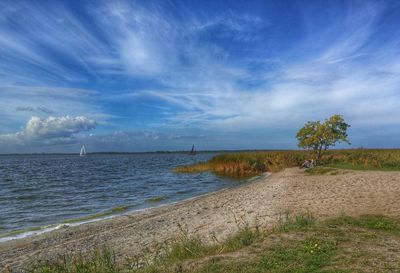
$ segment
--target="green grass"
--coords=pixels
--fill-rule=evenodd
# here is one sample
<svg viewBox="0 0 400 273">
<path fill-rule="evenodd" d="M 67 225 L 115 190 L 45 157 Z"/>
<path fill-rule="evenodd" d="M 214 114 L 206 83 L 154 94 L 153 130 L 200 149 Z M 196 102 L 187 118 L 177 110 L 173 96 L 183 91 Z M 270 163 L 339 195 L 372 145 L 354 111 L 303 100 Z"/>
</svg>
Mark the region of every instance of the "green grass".
<svg viewBox="0 0 400 273">
<path fill-rule="evenodd" d="M 240 230 L 235 234 L 229 237 L 228 238 L 222 245 L 221 251 L 228 252 L 232 252 L 251 245 L 261 240 L 264 234 L 260 231 L 259 227 L 257 227 L 251 228 L 250 226 L 246 225 L 244 227 L 240 228 Z"/>
<path fill-rule="evenodd" d="M 220 175 L 224 175 L 232 177 L 242 178 L 254 176 L 266 172 L 276 172 L 288 167 L 293 167 L 300 166 L 305 159 L 311 159 L 312 155 L 307 151 L 292 150 L 294 151 L 267 151 L 226 153 L 215 156 L 207 162 L 203 162 L 188 166 L 181 166 L 175 169 L 176 172 L 197 172 L 210 171 Z M 333 150 L 327 151 L 319 161 L 319 166 L 344 169 L 367 170 L 400 171 L 400 150 L 396 149 L 350 149 L 346 150 Z M 318 169 L 323 173 L 311 173 L 314 174 L 323 174 L 328 169 Z"/>
<path fill-rule="evenodd" d="M 81 254 L 70 255 L 66 254 L 55 259 L 46 261 L 41 261 L 31 264 L 28 269 L 23 270 L 28 273 L 118 273 L 122 272 L 122 268 L 117 265 L 114 252 L 106 247 L 98 247 L 92 254 L 88 256 Z"/>
<path fill-rule="evenodd" d="M 364 164 L 354 164 L 347 162 L 338 162 L 340 163 L 335 163 L 326 165 L 326 167 L 330 168 L 339 169 L 358 170 L 362 170 L 366 171 L 370 170 L 383 171 L 400 171 L 400 167 L 398 166 L 385 166 L 387 165 L 383 164 L 380 166 Z"/>
<path fill-rule="evenodd" d="M 35 273 L 121 273 L 125 272 L 138 273 L 225 273 L 229 272 L 251 273 L 272 272 L 276 273 L 341 272 L 400 272 L 400 254 L 398 250 L 400 245 L 400 218 L 393 218 L 376 215 L 365 215 L 357 218 L 346 216 L 320 222 L 316 221 L 310 214 L 295 216 L 286 215 L 274 230 L 262 230 L 245 225 L 236 233 L 222 242 L 206 243 L 199 238 L 189 236 L 187 232 L 181 229 L 181 234 L 175 239 L 162 244 L 153 259 L 143 263 L 117 264 L 113 251 L 108 248 L 99 248 L 90 255 L 77 254 L 73 255 L 65 255 L 49 261 L 42 261 L 32 265 L 24 272 Z"/>
<path fill-rule="evenodd" d="M 284 218 L 280 219 L 279 223 L 275 229 L 276 231 L 280 232 L 299 231 L 315 225 L 316 220 L 315 219 L 311 214 L 301 214 L 294 216 L 293 216 L 288 213 L 287 213 Z"/>
<path fill-rule="evenodd" d="M 169 241 L 162 244 L 158 251 L 157 260 L 158 262 L 163 263 L 167 262 L 171 263 L 182 261 L 189 259 L 193 259 L 203 257 L 212 254 L 216 252 L 218 248 L 216 245 L 210 245 L 203 242 L 200 238 L 196 237 L 190 237 L 187 230 L 180 225 L 179 224 L 180 234 L 174 239 Z"/>
<path fill-rule="evenodd" d="M 312 272 L 317 271 L 327 265 L 334 254 L 336 249 L 336 241 L 333 239 L 324 239 L 312 236 L 291 246 L 287 244 L 279 244 L 272 247 L 269 250 L 261 260 L 258 266 L 266 269 L 267 270 L 278 272 Z"/>
<path fill-rule="evenodd" d="M 212 254 L 216 251 L 217 247 L 213 245 L 208 245 L 203 242 L 198 238 L 181 238 L 171 244 L 166 246 L 166 254 L 162 258 L 163 261 L 176 262 L 203 257 L 207 255 Z"/>
<path fill-rule="evenodd" d="M 329 226 L 334 227 L 347 225 L 348 226 L 367 228 L 367 229 L 388 231 L 396 233 L 396 232 L 400 231 L 399 226 L 399 221 L 392 218 L 387 217 L 379 215 L 364 215 L 358 218 L 355 218 L 347 216 L 342 216 L 338 218 L 326 222 Z"/>
</svg>

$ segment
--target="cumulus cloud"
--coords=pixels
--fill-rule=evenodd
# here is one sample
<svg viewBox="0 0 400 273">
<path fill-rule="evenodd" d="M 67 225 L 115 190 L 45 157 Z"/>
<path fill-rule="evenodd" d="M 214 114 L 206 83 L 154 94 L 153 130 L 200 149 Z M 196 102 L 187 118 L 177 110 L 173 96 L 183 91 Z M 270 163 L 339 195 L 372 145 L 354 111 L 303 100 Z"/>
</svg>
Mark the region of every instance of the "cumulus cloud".
<svg viewBox="0 0 400 273">
<path fill-rule="evenodd" d="M 77 133 L 91 130 L 95 128 L 97 124 L 96 122 L 85 117 L 81 116 L 74 117 L 68 116 L 63 117 L 49 117 L 45 119 L 42 119 L 38 117 L 32 117 L 27 123 L 24 132 L 27 136 L 34 137 L 42 138 L 63 137 L 68 137 L 72 135 Z"/>
<path fill-rule="evenodd" d="M 92 130 L 96 128 L 97 124 L 95 121 L 83 116 L 78 116 L 74 117 L 70 116 L 41 118 L 34 116 L 29 119 L 25 127 L 22 131 L 12 134 L 6 134 L 0 135 L 0 139 L 4 142 L 16 143 L 26 143 L 31 141 L 42 142 L 50 141 L 55 142 L 59 141 L 63 142 L 67 139 L 73 138 L 75 134 Z"/>
<path fill-rule="evenodd" d="M 19 130 L 22 125 L 33 116 L 37 116 L 43 118 L 50 116 L 84 116 L 90 119 L 95 120 L 100 124 L 104 124 L 110 119 L 111 115 L 105 113 L 97 103 L 99 94 L 100 93 L 90 90 L 75 88 L 48 87 L 44 86 L 40 87 L 18 86 L 3 86 L 0 79 L 0 134 L 3 132 L 11 132 Z"/>
</svg>

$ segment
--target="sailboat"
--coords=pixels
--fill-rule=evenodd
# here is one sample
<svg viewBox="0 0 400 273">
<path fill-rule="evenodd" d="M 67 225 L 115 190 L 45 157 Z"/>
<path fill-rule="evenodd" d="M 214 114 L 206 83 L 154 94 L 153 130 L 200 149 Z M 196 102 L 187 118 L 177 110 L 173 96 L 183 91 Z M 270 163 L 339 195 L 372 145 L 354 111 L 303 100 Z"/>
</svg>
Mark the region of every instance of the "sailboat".
<svg viewBox="0 0 400 273">
<path fill-rule="evenodd" d="M 196 151 L 194 145 L 193 143 L 192 148 L 189 154 L 190 155 L 196 155 Z"/>
<path fill-rule="evenodd" d="M 86 154 L 86 150 L 84 144 L 81 148 L 80 152 L 80 156 L 85 156 Z"/>
</svg>

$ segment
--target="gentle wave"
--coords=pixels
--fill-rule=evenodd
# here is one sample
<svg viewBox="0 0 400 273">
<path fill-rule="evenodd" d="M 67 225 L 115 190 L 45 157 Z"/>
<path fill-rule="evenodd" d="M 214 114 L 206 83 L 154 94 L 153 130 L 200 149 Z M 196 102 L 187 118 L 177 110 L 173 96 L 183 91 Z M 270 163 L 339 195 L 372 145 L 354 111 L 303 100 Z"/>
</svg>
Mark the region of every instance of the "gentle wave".
<svg viewBox="0 0 400 273">
<path fill-rule="evenodd" d="M 63 228 L 67 228 L 81 225 L 100 221 L 115 218 L 113 217 L 121 216 L 129 214 L 138 213 L 149 210 L 162 207 L 189 201 L 195 199 L 212 194 L 223 191 L 227 190 L 227 187 L 219 190 L 212 192 L 205 193 L 200 195 L 191 197 L 183 200 L 166 203 L 139 209 L 129 210 L 130 206 L 124 206 L 116 207 L 110 210 L 95 214 L 84 217 L 73 219 L 67 220 L 63 222 L 58 224 L 45 226 L 41 227 L 33 227 L 29 229 L 23 230 L 19 230 L 13 231 L 7 234 L 0 234 L 0 243 L 12 240 L 20 239 L 38 235 L 42 234 Z M 239 184 L 235 184 L 238 186 L 245 184 L 252 183 L 265 178 L 271 174 L 269 173 L 265 173 L 258 176 L 253 177 L 246 180 Z M 153 202 L 159 202 L 169 198 L 165 196 L 160 196 L 159 198 L 164 197 L 160 200 L 156 200 Z"/>
<path fill-rule="evenodd" d="M 72 219 L 84 219 L 113 208 L 126 205 L 133 209 L 139 209 L 149 207 L 156 203 L 168 203 L 185 199 L 194 196 L 232 186 L 232 180 L 215 176 L 209 173 L 195 174 L 178 174 L 172 171 L 176 166 L 191 164 L 211 158 L 214 154 L 206 153 L 193 156 L 177 153 L 175 154 L 109 154 L 89 155 L 83 158 L 76 155 L 48 155 L 0 156 L 0 221 L 1 225 L 0 236 L 21 230 L 34 229 L 38 226 L 52 226 L 57 223 L 68 222 Z M 160 200 L 160 196 L 168 197 Z"/>
</svg>

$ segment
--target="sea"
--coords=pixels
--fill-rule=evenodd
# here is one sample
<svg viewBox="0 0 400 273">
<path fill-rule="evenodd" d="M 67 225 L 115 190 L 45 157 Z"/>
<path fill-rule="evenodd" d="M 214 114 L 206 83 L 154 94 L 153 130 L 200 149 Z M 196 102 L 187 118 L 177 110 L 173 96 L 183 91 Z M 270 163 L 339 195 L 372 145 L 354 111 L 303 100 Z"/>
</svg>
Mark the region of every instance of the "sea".
<svg viewBox="0 0 400 273">
<path fill-rule="evenodd" d="M 182 153 L 146 153 L 144 154 L 91 154 L 81 157 L 77 155 L 0 155 L 0 242 L 41 233 L 71 225 L 75 225 L 115 216 L 120 214 L 129 213 L 180 201 L 211 192 L 237 185 L 240 181 L 218 176 L 210 172 L 196 173 L 177 173 L 173 171 L 175 167 L 209 160 L 215 153 L 199 153 L 193 156 Z"/>
</svg>

